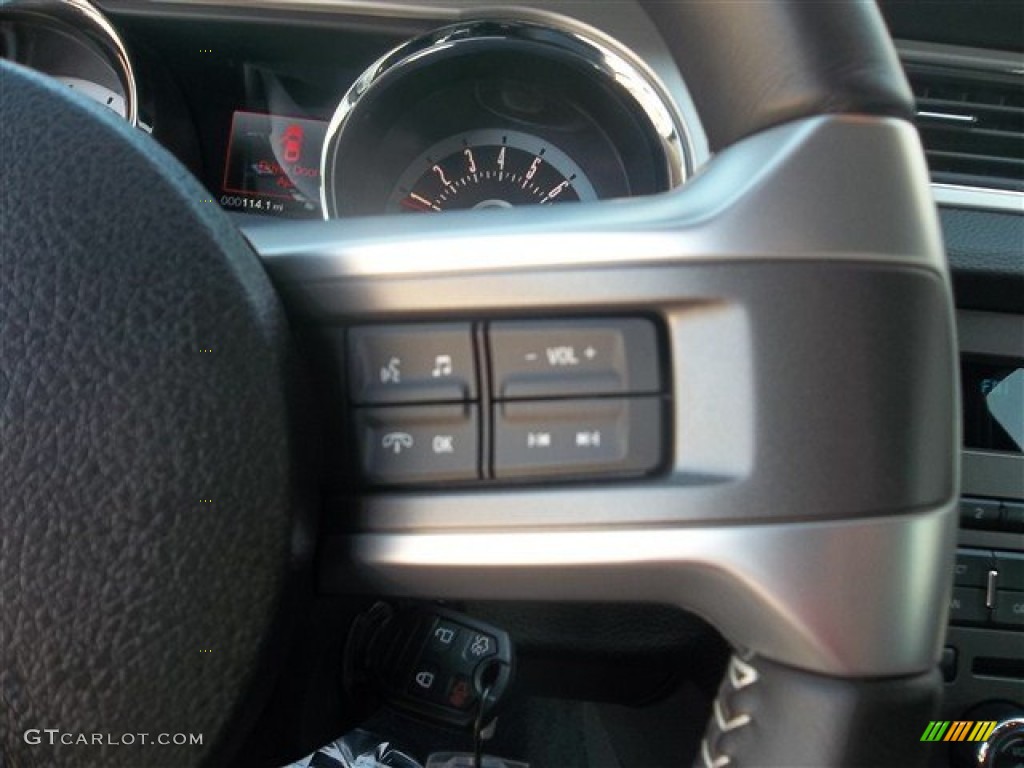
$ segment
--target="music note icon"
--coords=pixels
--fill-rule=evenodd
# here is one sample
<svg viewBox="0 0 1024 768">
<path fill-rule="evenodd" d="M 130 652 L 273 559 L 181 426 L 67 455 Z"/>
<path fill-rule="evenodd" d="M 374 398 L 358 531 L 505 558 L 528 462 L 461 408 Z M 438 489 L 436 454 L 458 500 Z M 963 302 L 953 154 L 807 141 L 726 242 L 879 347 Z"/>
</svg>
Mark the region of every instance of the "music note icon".
<svg viewBox="0 0 1024 768">
<path fill-rule="evenodd" d="M 450 376 L 453 370 L 452 359 L 450 355 L 437 355 L 435 359 L 434 367 L 431 373 L 432 377 L 439 378 Z"/>
</svg>

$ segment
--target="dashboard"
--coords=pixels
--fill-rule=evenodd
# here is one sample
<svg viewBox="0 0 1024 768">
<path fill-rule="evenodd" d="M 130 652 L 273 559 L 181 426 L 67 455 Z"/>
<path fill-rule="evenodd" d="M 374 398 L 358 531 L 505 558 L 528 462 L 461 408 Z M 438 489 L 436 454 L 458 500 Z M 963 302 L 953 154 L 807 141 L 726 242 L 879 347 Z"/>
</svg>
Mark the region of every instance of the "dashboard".
<svg viewBox="0 0 1024 768">
<path fill-rule="evenodd" d="M 638 24 L 633 3 L 574 3 L 566 14 L 551 13 L 549 3 L 479 14 L 467 3 L 258 3 L 113 0 L 98 3 L 33 1 L 0 5 L 0 55 L 50 75 L 155 138 L 203 183 L 212 203 L 246 226 L 281 219 L 308 220 L 558 205 L 661 194 L 690 183 L 714 155 L 685 82 L 652 24 Z M 1008 580 L 1024 556 L 1024 259 L 1024 100 L 1019 98 L 1022 82 L 1021 4 L 999 4 L 991 18 L 971 23 L 950 4 L 891 2 L 882 4 L 915 92 L 958 299 L 964 412 L 963 505 L 957 580 L 969 568 L 971 581 L 957 581 L 943 670 L 947 686 L 946 717 L 989 717 L 1001 707 L 1021 707 L 1024 676 L 1020 650 L 1024 586 Z M 979 137 L 993 140 L 970 158 L 960 148 Z"/>
<path fill-rule="evenodd" d="M 323 218 L 600 200 L 659 193 L 680 185 L 691 175 L 700 155 L 693 138 L 697 123 L 683 114 L 659 75 L 627 47 L 587 24 L 537 12 L 495 13 L 452 24 L 424 24 L 420 35 L 397 28 L 368 31 L 321 15 L 298 23 L 275 12 L 205 14 L 193 5 L 169 3 L 158 16 L 146 3 L 111 3 L 107 9 L 111 22 L 75 3 L 14 2 L 4 7 L 2 56 L 44 72 L 152 133 L 207 185 L 213 199 L 227 210 L 272 217 Z"/>
</svg>

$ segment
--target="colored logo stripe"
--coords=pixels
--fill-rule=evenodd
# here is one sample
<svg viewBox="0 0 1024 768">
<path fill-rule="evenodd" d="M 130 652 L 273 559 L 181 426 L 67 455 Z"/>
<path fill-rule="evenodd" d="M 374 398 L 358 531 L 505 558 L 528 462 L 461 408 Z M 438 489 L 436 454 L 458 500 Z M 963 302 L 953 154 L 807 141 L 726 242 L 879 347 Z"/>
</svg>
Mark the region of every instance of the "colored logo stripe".
<svg viewBox="0 0 1024 768">
<path fill-rule="evenodd" d="M 969 721 L 955 721 L 952 724 L 943 741 L 963 741 L 970 729 L 973 723 Z"/>
<path fill-rule="evenodd" d="M 931 721 L 922 735 L 920 740 L 924 742 L 946 741 L 951 742 L 983 742 L 988 740 L 997 725 L 997 721 Z"/>
<path fill-rule="evenodd" d="M 920 741 L 940 741 L 950 725 L 948 721 L 931 721 L 922 736 Z"/>
<path fill-rule="evenodd" d="M 977 742 L 983 742 L 989 739 L 997 724 L 997 721 L 979 721 L 969 736 L 968 741 Z"/>
</svg>

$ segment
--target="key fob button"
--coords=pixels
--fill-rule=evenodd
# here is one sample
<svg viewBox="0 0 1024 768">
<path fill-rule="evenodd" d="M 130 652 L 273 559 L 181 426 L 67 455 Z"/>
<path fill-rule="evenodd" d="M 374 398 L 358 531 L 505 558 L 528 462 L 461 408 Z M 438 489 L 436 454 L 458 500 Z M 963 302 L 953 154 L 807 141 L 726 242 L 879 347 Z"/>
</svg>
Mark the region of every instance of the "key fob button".
<svg viewBox="0 0 1024 768">
<path fill-rule="evenodd" d="M 476 696 L 473 687 L 472 681 L 467 677 L 460 675 L 456 675 L 451 679 L 445 701 L 448 705 L 457 710 L 462 711 L 467 711 L 472 707 L 476 700 Z"/>
<path fill-rule="evenodd" d="M 497 645 L 495 639 L 489 635 L 483 633 L 471 632 L 468 635 L 463 648 L 462 656 L 466 661 L 477 662 L 496 654 L 497 650 Z"/>
<path fill-rule="evenodd" d="M 456 648 L 462 633 L 458 625 L 449 621 L 441 620 L 438 621 L 431 634 L 429 647 L 433 653 L 444 656 Z"/>
<path fill-rule="evenodd" d="M 441 687 L 440 672 L 436 665 L 428 663 L 422 663 L 415 665 L 408 688 L 413 695 L 423 697 L 432 698 Z"/>
</svg>

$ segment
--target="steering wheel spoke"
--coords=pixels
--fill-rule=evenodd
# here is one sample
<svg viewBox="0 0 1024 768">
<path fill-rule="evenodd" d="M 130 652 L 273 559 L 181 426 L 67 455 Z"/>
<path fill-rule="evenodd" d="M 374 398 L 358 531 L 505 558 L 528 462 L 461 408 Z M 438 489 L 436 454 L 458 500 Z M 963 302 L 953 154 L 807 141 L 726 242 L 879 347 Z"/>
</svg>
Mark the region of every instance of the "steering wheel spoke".
<svg viewBox="0 0 1024 768">
<path fill-rule="evenodd" d="M 261 225 L 245 230 L 298 321 L 319 330 L 369 323 L 634 313 L 655 317 L 664 325 L 670 374 L 667 470 L 655 477 L 618 484 L 376 491 L 334 497 L 328 514 L 356 521 L 329 534 L 319 566 L 323 588 L 458 598 L 647 601 L 673 604 L 704 615 L 737 645 L 800 668 L 849 677 L 917 673 L 934 665 L 944 612 L 954 529 L 953 423 L 932 418 L 952 405 L 953 349 L 941 252 L 929 226 L 903 227 L 899 221 L 934 222 L 913 129 L 896 120 L 833 117 L 803 120 L 741 141 L 718 156 L 688 188 L 666 196 L 558 210 L 406 217 L 401 228 L 383 235 L 377 220 Z"/>
</svg>

